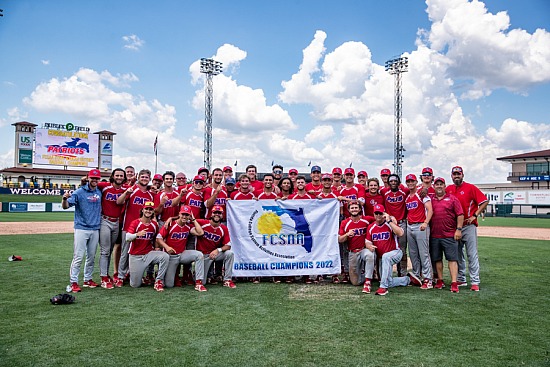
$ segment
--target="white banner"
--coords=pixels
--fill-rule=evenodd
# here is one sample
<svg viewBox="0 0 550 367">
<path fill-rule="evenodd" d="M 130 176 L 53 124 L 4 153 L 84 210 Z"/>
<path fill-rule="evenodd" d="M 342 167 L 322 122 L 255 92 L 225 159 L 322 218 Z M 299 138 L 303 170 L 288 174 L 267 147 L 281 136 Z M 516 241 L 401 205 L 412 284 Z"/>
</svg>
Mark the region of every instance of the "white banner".
<svg viewBox="0 0 550 367">
<path fill-rule="evenodd" d="M 32 212 L 45 212 L 46 210 L 46 204 L 44 203 L 28 203 L 28 206 L 27 211 Z"/>
<path fill-rule="evenodd" d="M 69 212 L 73 212 L 75 211 L 75 207 L 74 206 L 67 209 L 63 209 L 61 203 L 52 203 L 52 212 L 65 212 L 65 211 Z"/>
<path fill-rule="evenodd" d="M 98 167 L 98 135 L 85 132 L 44 129 L 36 129 L 34 164 L 57 165 L 92 168 Z"/>
<path fill-rule="evenodd" d="M 230 232 L 232 249 L 235 255 L 233 275 L 242 277 L 261 276 L 283 276 L 306 275 L 339 274 L 341 266 L 338 241 L 339 202 L 335 200 L 247 200 L 239 201 L 229 200 L 227 204 L 228 227 Z"/>
<path fill-rule="evenodd" d="M 550 204 L 550 190 L 535 190 L 529 192 L 529 204 Z"/>
</svg>

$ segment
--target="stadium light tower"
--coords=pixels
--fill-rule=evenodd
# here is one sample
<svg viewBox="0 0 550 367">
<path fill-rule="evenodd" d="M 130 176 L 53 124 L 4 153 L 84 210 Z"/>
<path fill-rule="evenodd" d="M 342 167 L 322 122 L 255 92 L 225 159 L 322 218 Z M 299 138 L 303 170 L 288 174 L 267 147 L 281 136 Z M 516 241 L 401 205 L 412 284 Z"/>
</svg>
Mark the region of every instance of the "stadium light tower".
<svg viewBox="0 0 550 367">
<path fill-rule="evenodd" d="M 212 123 L 213 101 L 213 76 L 220 74 L 223 70 L 222 63 L 214 60 L 213 59 L 201 58 L 200 63 L 200 72 L 206 74 L 205 89 L 205 124 L 204 147 L 204 165 L 210 172 L 212 161 Z"/>
<path fill-rule="evenodd" d="M 402 115 L 402 99 L 401 78 L 401 74 L 408 71 L 408 57 L 399 57 L 386 61 L 385 66 L 385 70 L 389 72 L 391 75 L 395 75 L 395 81 L 394 112 L 394 169 L 396 174 L 402 179 L 402 171 L 403 153 L 405 150 L 402 143 L 402 129 L 401 125 Z"/>
</svg>

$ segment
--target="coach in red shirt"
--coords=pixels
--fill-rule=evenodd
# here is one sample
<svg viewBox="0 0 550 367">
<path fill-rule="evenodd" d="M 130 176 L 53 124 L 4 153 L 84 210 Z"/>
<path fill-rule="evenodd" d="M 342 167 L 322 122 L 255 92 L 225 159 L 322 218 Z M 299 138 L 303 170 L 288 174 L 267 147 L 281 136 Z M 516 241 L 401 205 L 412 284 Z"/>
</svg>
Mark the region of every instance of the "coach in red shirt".
<svg viewBox="0 0 550 367">
<path fill-rule="evenodd" d="M 474 185 L 463 181 L 464 177 L 463 169 L 459 166 L 454 166 L 451 173 L 454 185 L 451 185 L 446 188 L 446 192 L 457 197 L 462 207 L 464 215 L 464 227 L 462 231 L 462 238 L 459 242 L 458 255 L 458 275 L 457 279 L 459 286 L 466 285 L 466 277 L 465 272 L 466 264 L 466 260 L 464 256 L 464 247 L 468 258 L 468 267 L 472 291 L 479 291 L 480 278 L 479 277 L 479 264 L 477 238 L 477 228 L 478 224 L 477 219 L 478 215 L 484 211 L 488 204 L 486 196 Z"/>
</svg>

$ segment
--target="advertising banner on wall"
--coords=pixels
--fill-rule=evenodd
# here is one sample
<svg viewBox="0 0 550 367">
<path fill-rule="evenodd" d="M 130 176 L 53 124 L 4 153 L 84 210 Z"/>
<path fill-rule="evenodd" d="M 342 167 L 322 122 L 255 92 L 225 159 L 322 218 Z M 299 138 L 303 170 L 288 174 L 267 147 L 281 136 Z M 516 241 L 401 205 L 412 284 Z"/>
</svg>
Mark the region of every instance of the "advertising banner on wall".
<svg viewBox="0 0 550 367">
<path fill-rule="evenodd" d="M 34 162 L 36 164 L 94 168 L 98 166 L 98 135 L 80 131 L 70 131 L 47 129 L 36 129 L 36 138 Z"/>
<path fill-rule="evenodd" d="M 33 153 L 32 149 L 20 149 L 18 155 L 18 163 L 21 164 L 32 164 L 33 154 Z"/>
<path fill-rule="evenodd" d="M 18 148 L 21 149 L 28 149 L 32 150 L 33 137 L 33 133 L 20 133 L 19 135 Z"/>
<path fill-rule="evenodd" d="M 510 191 L 504 191 L 503 194 L 503 201 L 504 203 L 517 204 L 526 204 L 527 202 L 526 192 Z"/>
<path fill-rule="evenodd" d="M 550 204 L 550 190 L 538 190 L 534 191 L 530 191 L 529 194 L 529 204 Z"/>
</svg>

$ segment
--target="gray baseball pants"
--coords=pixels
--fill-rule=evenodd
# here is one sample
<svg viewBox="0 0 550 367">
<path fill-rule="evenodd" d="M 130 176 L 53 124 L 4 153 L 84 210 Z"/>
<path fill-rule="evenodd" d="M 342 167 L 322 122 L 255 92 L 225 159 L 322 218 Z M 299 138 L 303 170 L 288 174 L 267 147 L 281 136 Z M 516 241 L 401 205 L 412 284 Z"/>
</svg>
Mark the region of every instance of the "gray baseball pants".
<svg viewBox="0 0 550 367">
<path fill-rule="evenodd" d="M 119 222 L 113 222 L 106 219 L 102 217 L 100 230 L 99 234 L 100 254 L 100 259 L 99 263 L 100 267 L 100 276 L 107 276 L 109 270 L 112 251 L 118 235 L 119 227 Z"/>
<path fill-rule="evenodd" d="M 466 277 L 465 273 L 466 267 L 466 259 L 464 255 L 464 248 L 468 259 L 468 267 L 471 285 L 479 285 L 480 281 L 479 273 L 480 267 L 478 254 L 477 233 L 477 227 L 472 224 L 463 227 L 462 232 L 462 239 L 458 243 L 458 274 L 457 281 L 462 282 L 466 282 Z"/>
<path fill-rule="evenodd" d="M 168 268 L 166 272 L 165 279 L 165 286 L 169 288 L 173 287 L 177 270 L 179 264 L 190 264 L 195 262 L 195 280 L 202 280 L 204 277 L 204 266 L 203 255 L 201 252 L 194 250 L 185 250 L 180 254 L 170 255 Z"/>
<path fill-rule="evenodd" d="M 163 281 L 169 264 L 169 256 L 166 252 L 153 250 L 145 255 L 129 255 L 130 281 L 130 286 L 135 288 L 141 286 L 143 274 L 146 268 L 151 264 L 159 263 L 159 267 L 157 275 L 156 281 L 160 280 Z"/>
<path fill-rule="evenodd" d="M 204 269 L 203 284 L 206 284 L 206 276 L 210 268 L 211 264 L 215 261 L 223 260 L 224 268 L 225 269 L 224 276 L 224 280 L 232 280 L 232 270 L 234 262 L 234 254 L 231 249 L 221 253 L 217 255 L 217 257 L 213 260 L 206 254 L 204 254 Z"/>
<path fill-rule="evenodd" d="M 429 249 L 430 228 L 429 226 L 423 231 L 420 230 L 421 223 L 416 223 L 414 224 L 408 224 L 407 229 L 407 239 L 409 251 L 409 255 L 412 265 L 412 272 L 418 277 L 422 276 L 426 279 L 433 279 L 431 259 Z"/>
<path fill-rule="evenodd" d="M 91 280 L 93 272 L 96 252 L 99 239 L 99 230 L 90 230 L 74 229 L 73 259 L 71 263 L 70 274 L 70 283 L 78 282 L 81 264 L 85 254 L 86 258 L 84 272 L 84 281 Z"/>
</svg>

